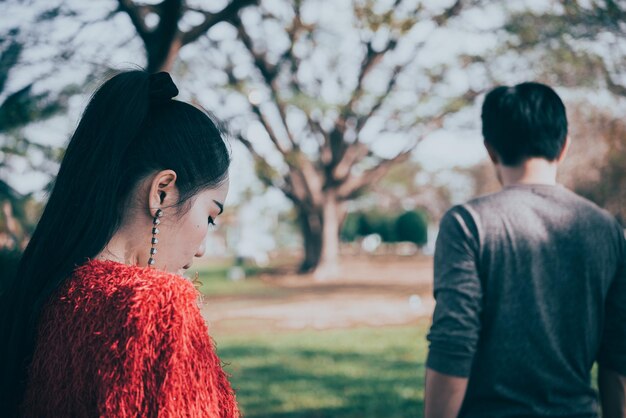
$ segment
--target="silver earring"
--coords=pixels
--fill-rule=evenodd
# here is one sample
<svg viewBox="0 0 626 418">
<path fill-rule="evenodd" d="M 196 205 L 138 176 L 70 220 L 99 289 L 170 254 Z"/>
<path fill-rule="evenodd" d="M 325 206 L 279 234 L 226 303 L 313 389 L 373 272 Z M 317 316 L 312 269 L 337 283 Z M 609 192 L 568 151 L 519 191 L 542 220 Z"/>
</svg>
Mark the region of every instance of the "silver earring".
<svg viewBox="0 0 626 418">
<path fill-rule="evenodd" d="M 158 238 L 155 236 L 159 234 L 158 226 L 160 223 L 160 219 L 159 219 L 162 215 L 162 210 L 158 209 L 155 214 L 155 216 L 153 220 L 152 235 L 150 252 L 150 256 L 148 262 L 148 266 L 152 266 L 156 263 L 154 257 L 157 252 L 156 245 L 158 242 Z"/>
</svg>

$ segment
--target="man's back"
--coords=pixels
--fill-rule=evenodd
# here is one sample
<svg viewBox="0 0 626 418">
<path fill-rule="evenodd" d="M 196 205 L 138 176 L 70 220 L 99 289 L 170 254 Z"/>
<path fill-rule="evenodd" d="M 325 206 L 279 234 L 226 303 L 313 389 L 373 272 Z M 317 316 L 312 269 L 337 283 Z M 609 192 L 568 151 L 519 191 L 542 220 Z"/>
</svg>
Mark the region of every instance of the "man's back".
<svg viewBox="0 0 626 418">
<path fill-rule="evenodd" d="M 615 356 L 611 350 L 623 351 L 625 342 L 612 340 L 620 337 L 621 327 L 610 322 L 620 320 L 619 315 L 611 315 L 612 305 L 626 300 L 625 289 L 612 288 L 624 258 L 624 239 L 622 229 L 611 216 L 590 202 L 559 186 L 541 185 L 516 185 L 451 209 L 442 221 L 435 260 L 435 293 L 437 305 L 429 338 L 431 342 L 428 367 L 445 374 L 470 377 L 460 416 L 482 417 L 531 416 L 597 416 L 596 396 L 591 386 L 590 369 L 600 354 L 614 361 Z"/>
</svg>

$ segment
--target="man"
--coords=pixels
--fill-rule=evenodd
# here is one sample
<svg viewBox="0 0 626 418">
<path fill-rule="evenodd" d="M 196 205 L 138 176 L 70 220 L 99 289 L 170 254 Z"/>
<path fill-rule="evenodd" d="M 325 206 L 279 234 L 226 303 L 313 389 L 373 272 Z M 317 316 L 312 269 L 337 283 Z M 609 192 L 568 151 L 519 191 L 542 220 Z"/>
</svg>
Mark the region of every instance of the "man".
<svg viewBox="0 0 626 418">
<path fill-rule="evenodd" d="M 623 230 L 615 219 L 597 206 L 556 183 L 557 168 L 569 145 L 565 107 L 557 94 L 549 87 L 538 83 L 524 83 L 513 87 L 498 87 L 487 94 L 482 110 L 483 134 L 486 147 L 503 187 L 501 191 L 452 208 L 442 219 L 436 247 L 434 293 L 437 304 L 428 338 L 430 346 L 427 362 L 425 405 L 425 417 L 598 417 L 597 395 L 591 385 L 591 368 L 595 361 L 599 362 L 599 389 L 604 418 L 626 417 L 626 247 Z"/>
</svg>

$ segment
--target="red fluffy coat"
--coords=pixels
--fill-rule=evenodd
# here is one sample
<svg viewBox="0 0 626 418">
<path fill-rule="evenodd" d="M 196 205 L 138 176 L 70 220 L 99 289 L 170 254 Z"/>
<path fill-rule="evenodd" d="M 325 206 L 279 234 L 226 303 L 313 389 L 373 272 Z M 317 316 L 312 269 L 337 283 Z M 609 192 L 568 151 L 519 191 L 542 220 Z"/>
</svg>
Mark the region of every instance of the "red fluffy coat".
<svg viewBox="0 0 626 418">
<path fill-rule="evenodd" d="M 43 310 L 39 326 L 39 332 L 23 405 L 24 416 L 49 417 L 232 417 L 239 416 L 234 394 L 218 358 L 197 304 L 198 293 L 191 283 L 179 276 L 154 269 L 126 265 L 110 261 L 92 260 L 75 270 Z"/>
</svg>

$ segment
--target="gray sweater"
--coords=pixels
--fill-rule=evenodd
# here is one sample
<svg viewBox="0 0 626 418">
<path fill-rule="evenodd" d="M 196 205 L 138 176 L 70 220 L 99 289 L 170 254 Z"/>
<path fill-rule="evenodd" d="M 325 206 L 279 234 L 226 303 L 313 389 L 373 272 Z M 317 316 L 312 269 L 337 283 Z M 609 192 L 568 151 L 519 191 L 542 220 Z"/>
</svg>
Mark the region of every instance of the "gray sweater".
<svg viewBox="0 0 626 418">
<path fill-rule="evenodd" d="M 598 417 L 597 396 L 591 385 L 591 368 L 596 361 L 608 368 L 626 376 L 626 247 L 623 230 L 613 217 L 587 200 L 560 186 L 538 185 L 517 185 L 453 208 L 442 219 L 436 247 L 434 289 L 436 305 L 432 326 L 428 338 L 431 344 L 426 366 L 441 373 L 470 378 L 460 417 Z"/>
</svg>

